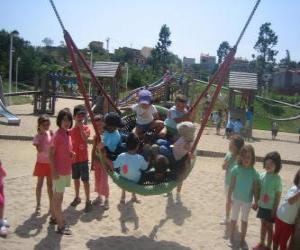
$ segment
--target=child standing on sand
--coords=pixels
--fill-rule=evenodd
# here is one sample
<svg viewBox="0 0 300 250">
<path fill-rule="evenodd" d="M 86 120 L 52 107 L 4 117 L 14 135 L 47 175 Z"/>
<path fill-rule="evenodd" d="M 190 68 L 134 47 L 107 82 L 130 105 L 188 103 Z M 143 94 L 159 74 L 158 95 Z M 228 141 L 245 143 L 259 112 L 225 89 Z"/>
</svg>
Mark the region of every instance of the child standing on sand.
<svg viewBox="0 0 300 250">
<path fill-rule="evenodd" d="M 51 169 L 49 163 L 49 152 L 51 140 L 52 133 L 49 129 L 50 125 L 50 118 L 46 115 L 42 115 L 38 118 L 37 125 L 37 129 L 38 133 L 33 140 L 33 144 L 36 148 L 37 152 L 37 158 L 33 175 L 37 177 L 36 196 L 36 214 L 40 216 L 41 202 L 41 193 L 43 185 L 44 180 L 45 176 L 47 180 L 47 188 L 49 200 L 51 215 L 53 217 L 51 206 L 52 199 L 53 193 L 52 186 Z"/>
<path fill-rule="evenodd" d="M 104 148 L 104 147 L 103 143 L 98 140 L 95 135 L 94 139 L 92 151 L 92 169 L 94 170 L 95 178 L 95 190 L 98 194 L 98 196 L 93 202 L 94 205 L 101 205 L 106 210 L 110 209 L 109 208 L 109 190 L 108 177 L 107 173 L 104 168 L 103 163 L 103 159 L 100 159 L 99 155 Z M 96 115 L 95 117 L 95 121 L 99 134 L 102 135 L 104 130 L 104 119 L 102 115 Z M 102 197 L 104 197 L 104 203 L 102 198 Z"/>
<path fill-rule="evenodd" d="M 247 231 L 248 219 L 251 207 L 251 206 L 256 210 L 258 206 L 258 200 L 259 196 L 258 189 L 258 182 L 259 178 L 258 174 L 254 168 L 255 160 L 255 155 L 254 148 L 250 145 L 246 145 L 241 148 L 240 153 L 238 157 L 237 164 L 231 171 L 232 174 L 230 186 L 227 199 L 227 203 L 232 203 L 231 227 L 230 236 L 230 247 L 236 247 L 237 243 L 234 239 L 234 233 L 236 225 L 240 210 L 241 210 L 241 231 L 240 240 L 239 244 L 241 249 L 248 249 L 245 239 Z M 252 205 L 253 195 L 256 202 Z"/>
<path fill-rule="evenodd" d="M 6 175 L 6 173 L 2 165 L 1 159 L 0 161 L 0 236 L 2 237 L 6 237 L 8 232 L 7 231 L 7 227 L 9 227 L 9 225 L 6 219 L 4 219 L 4 207 L 5 203 L 4 190 L 4 185 L 3 180 Z"/>
<path fill-rule="evenodd" d="M 222 169 L 226 171 L 225 174 L 225 189 L 226 199 L 227 201 L 227 197 L 231 180 L 231 176 L 232 176 L 231 172 L 233 168 L 236 164 L 237 158 L 241 149 L 244 145 L 244 141 L 242 137 L 238 135 L 233 135 L 231 138 L 229 146 L 229 151 L 226 155 L 222 166 Z M 225 207 L 226 215 L 225 220 L 221 222 L 221 225 L 227 225 L 230 221 L 229 216 L 230 218 L 231 204 L 231 203 L 226 202 L 226 209 Z"/>
<path fill-rule="evenodd" d="M 73 115 L 75 123 L 75 127 L 70 130 L 70 134 L 72 139 L 73 150 L 76 154 L 75 159 L 72 166 L 72 178 L 74 181 L 75 193 L 75 197 L 71 204 L 71 206 L 75 207 L 82 202 L 79 196 L 80 186 L 80 178 L 83 183 L 85 193 L 86 201 L 84 211 L 87 212 L 91 212 L 92 206 L 90 199 L 90 188 L 89 177 L 88 154 L 88 148 L 87 141 L 90 134 L 90 130 L 88 126 L 84 124 L 84 120 L 86 116 L 86 108 L 82 105 L 78 105 L 74 107 Z"/>
<path fill-rule="evenodd" d="M 273 238 L 273 250 L 278 250 L 278 247 L 280 247 L 280 250 L 287 250 L 287 244 L 291 236 L 294 234 L 296 218 L 298 214 L 300 207 L 300 171 L 299 169 L 294 178 L 294 186 L 289 189 L 282 203 L 279 207 L 276 214 L 275 223 L 275 230 Z"/>
<path fill-rule="evenodd" d="M 65 221 L 62 210 L 62 205 L 65 189 L 65 188 L 70 186 L 71 181 L 72 163 L 75 157 L 75 153 L 73 151 L 72 142 L 69 130 L 72 126 L 73 118 L 72 120 L 72 115 L 69 109 L 65 108 L 65 109 L 59 111 L 56 122 L 59 129 L 57 130 L 52 138 L 50 147 L 49 158 L 53 182 L 53 199 L 52 203 L 53 207 L 53 211 L 55 216 L 50 222 L 52 224 L 58 224 L 57 233 L 67 235 L 71 235 L 72 233 Z"/>
<path fill-rule="evenodd" d="M 266 172 L 260 174 L 260 196 L 258 205 L 259 205 L 257 217 L 261 219 L 261 225 L 260 242 L 252 250 L 258 250 L 262 249 L 267 250 L 271 250 L 271 247 L 273 235 L 273 226 L 274 220 L 276 213 L 280 200 L 282 188 L 281 178 L 278 174 L 282 167 L 280 154 L 277 152 L 269 152 L 265 157 L 263 161 L 263 166 Z M 265 245 L 265 239 L 267 235 L 267 245 Z"/>
</svg>

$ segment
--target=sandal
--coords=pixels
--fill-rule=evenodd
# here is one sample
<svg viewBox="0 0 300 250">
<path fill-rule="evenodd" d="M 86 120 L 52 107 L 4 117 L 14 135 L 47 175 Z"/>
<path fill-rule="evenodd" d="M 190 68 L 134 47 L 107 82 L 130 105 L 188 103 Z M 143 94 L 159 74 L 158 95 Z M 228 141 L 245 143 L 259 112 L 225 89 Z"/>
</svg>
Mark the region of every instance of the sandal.
<svg viewBox="0 0 300 250">
<path fill-rule="evenodd" d="M 95 198 L 92 202 L 92 205 L 97 206 L 101 205 L 103 201 L 102 202 L 102 198 L 98 196 L 99 197 Z"/>
<path fill-rule="evenodd" d="M 64 235 L 72 235 L 72 230 L 71 232 L 70 228 L 66 225 L 61 228 L 58 227 L 56 232 L 59 234 Z"/>
<path fill-rule="evenodd" d="M 81 199 L 78 197 L 74 198 L 74 200 L 69 204 L 74 207 L 75 207 L 79 204 L 81 203 Z"/>
<path fill-rule="evenodd" d="M 51 225 L 56 225 L 57 224 L 57 220 L 55 218 L 51 217 L 50 216 L 49 223 Z"/>
<path fill-rule="evenodd" d="M 104 210 L 108 210 L 109 208 L 109 201 L 107 200 L 106 199 L 103 206 Z M 125 200 L 124 201 L 125 203 Z"/>
</svg>

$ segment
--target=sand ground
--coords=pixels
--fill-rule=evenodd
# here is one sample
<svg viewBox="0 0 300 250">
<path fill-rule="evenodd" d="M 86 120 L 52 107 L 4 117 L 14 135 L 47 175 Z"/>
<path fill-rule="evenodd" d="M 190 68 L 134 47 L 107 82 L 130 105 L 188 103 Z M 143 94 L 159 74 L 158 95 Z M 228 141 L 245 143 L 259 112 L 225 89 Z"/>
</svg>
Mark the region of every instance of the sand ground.
<svg viewBox="0 0 300 250">
<path fill-rule="evenodd" d="M 74 235 L 61 237 L 55 233 L 54 228 L 48 225 L 48 204 L 45 186 L 43 191 L 42 208 L 42 215 L 38 217 L 34 216 L 35 202 L 35 185 L 36 181 L 32 174 L 35 158 L 35 151 L 30 141 L 18 141 L 0 140 L 0 157 L 9 175 L 5 180 L 6 204 L 5 216 L 9 219 L 11 226 L 8 237 L 4 239 L 0 238 L 0 250 L 37 249 L 155 249 L 208 249 L 219 250 L 228 249 L 225 228 L 218 223 L 223 219 L 225 201 L 223 183 L 224 173 L 221 169 L 222 159 L 213 158 L 197 157 L 196 165 L 183 187 L 182 198 L 182 203 L 176 203 L 175 195 L 169 198 L 161 196 L 141 197 L 142 204 L 132 204 L 127 196 L 128 202 L 123 206 L 118 205 L 120 196 L 120 190 L 116 185 L 110 182 L 111 194 L 110 202 L 111 210 L 105 211 L 99 207 L 95 207 L 92 212 L 87 214 L 83 213 L 84 203 L 80 204 L 76 209 L 69 206 L 74 194 L 73 187 L 67 189 L 63 205 L 65 215 Z M 262 131 L 254 131 L 254 137 L 259 138 L 253 142 L 257 155 L 263 156 L 266 152 L 276 149 L 281 153 L 284 159 L 300 160 L 299 148 L 296 135 L 279 133 L 279 140 L 274 142 L 269 140 L 269 133 Z M 36 117 L 30 115 L 29 105 L 12 106 L 10 110 L 18 111 L 22 119 L 21 127 L 8 127 L 0 124 L 0 134 L 15 134 L 32 136 L 35 132 Z M 199 149 L 227 152 L 228 141 L 219 136 L 214 135 L 214 130 L 208 129 L 199 144 Z M 248 246 L 253 246 L 259 239 L 259 220 L 255 218 L 255 212 L 251 210 L 247 238 Z M 291 186 L 293 177 L 299 167 L 285 164 L 280 174 L 283 181 L 283 194 Z M 72 104 L 67 101 L 58 102 L 59 107 L 68 106 Z M 262 164 L 257 162 L 256 167 L 258 171 L 262 171 Z M 93 187 L 93 175 L 90 182 Z M 96 197 L 96 193 L 92 193 L 92 198 Z"/>
</svg>

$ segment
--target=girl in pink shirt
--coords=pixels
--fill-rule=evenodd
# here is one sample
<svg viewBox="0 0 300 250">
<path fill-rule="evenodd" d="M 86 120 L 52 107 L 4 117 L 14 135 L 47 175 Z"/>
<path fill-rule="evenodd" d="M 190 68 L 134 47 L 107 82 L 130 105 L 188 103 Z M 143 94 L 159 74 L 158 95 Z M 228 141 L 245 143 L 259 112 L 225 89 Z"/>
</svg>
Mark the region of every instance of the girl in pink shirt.
<svg viewBox="0 0 300 250">
<path fill-rule="evenodd" d="M 50 123 L 50 118 L 46 115 L 42 115 L 38 118 L 37 125 L 37 134 L 33 140 L 33 144 L 36 148 L 37 152 L 37 158 L 33 175 L 37 176 L 36 197 L 36 203 L 37 201 L 36 210 L 36 214 L 40 216 L 41 204 L 41 194 L 44 180 L 45 176 L 47 180 L 47 188 L 49 199 L 50 207 L 51 209 L 51 202 L 53 193 L 52 190 L 52 184 L 51 171 L 49 163 L 49 151 L 51 139 L 51 134 L 53 134 L 49 131 Z"/>
<path fill-rule="evenodd" d="M 59 128 L 55 133 L 51 140 L 51 144 L 49 154 L 49 160 L 51 169 L 53 184 L 53 195 L 52 206 L 53 212 L 55 217 L 51 218 L 50 221 L 51 224 L 58 224 L 57 233 L 65 235 L 69 235 L 72 234 L 68 226 L 65 221 L 62 211 L 62 204 L 65 188 L 70 186 L 71 180 L 72 162 L 75 157 L 75 153 L 73 152 L 72 143 L 71 137 L 68 130 L 72 127 L 73 118 L 72 120 L 72 115 L 69 109 L 65 108 L 58 113 L 57 119 L 56 123 Z"/>
<path fill-rule="evenodd" d="M 0 236 L 2 237 L 6 237 L 7 235 L 7 227 L 9 227 L 7 220 L 4 219 L 4 207 L 5 203 L 4 190 L 4 186 L 3 179 L 6 175 L 6 173 L 2 167 L 2 164 L 0 159 Z"/>
</svg>

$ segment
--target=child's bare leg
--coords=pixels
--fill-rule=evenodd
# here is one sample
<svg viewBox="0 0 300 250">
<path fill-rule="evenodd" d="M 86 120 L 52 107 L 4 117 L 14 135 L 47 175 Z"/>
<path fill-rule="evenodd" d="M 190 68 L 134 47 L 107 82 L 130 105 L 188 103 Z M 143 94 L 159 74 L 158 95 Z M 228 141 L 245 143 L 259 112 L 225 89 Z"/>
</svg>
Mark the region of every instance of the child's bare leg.
<svg viewBox="0 0 300 250">
<path fill-rule="evenodd" d="M 230 214 L 231 210 L 231 204 L 232 206 L 231 202 L 226 202 L 226 220 L 229 221 Z"/>
<path fill-rule="evenodd" d="M 79 198 L 80 183 L 80 179 L 74 179 L 75 194 L 75 198 Z"/>
<path fill-rule="evenodd" d="M 179 183 L 178 181 L 177 188 L 177 193 L 180 193 L 182 189 L 183 182 L 181 180 Z"/>
<path fill-rule="evenodd" d="M 64 226 L 65 222 L 64 221 L 62 210 L 63 194 L 65 193 L 62 193 L 54 192 L 53 197 L 53 208 L 56 220 L 59 228 L 65 227 Z"/>
<path fill-rule="evenodd" d="M 84 189 L 87 203 L 89 200 L 90 202 L 90 185 L 89 181 L 84 181 L 83 183 L 84 185 Z"/>
<path fill-rule="evenodd" d="M 241 244 L 244 244 L 247 231 L 247 228 L 248 222 L 242 221 L 241 226 Z"/>
<path fill-rule="evenodd" d="M 136 127 L 134 130 L 134 132 L 140 139 L 144 137 L 143 136 L 144 130 L 142 128 Z"/>
<path fill-rule="evenodd" d="M 152 129 L 156 132 L 154 133 L 160 133 L 160 131 L 162 131 L 164 127 L 164 123 L 163 122 L 159 120 L 156 120 L 152 122 L 150 126 L 150 129 Z"/>
<path fill-rule="evenodd" d="M 231 220 L 230 229 L 230 242 L 233 243 L 234 241 L 234 234 L 237 221 Z"/>
<path fill-rule="evenodd" d="M 267 235 L 267 247 L 271 248 L 273 235 L 273 224 L 269 222 L 266 222 L 265 229 L 266 227 Z"/>
<path fill-rule="evenodd" d="M 4 206 L 2 207 L 0 207 L 0 220 L 3 220 L 4 214 Z"/>
<path fill-rule="evenodd" d="M 53 218 L 55 217 L 53 210 L 52 199 L 53 201 L 53 193 L 52 178 L 49 176 L 47 176 L 47 189 L 49 200 L 49 208 L 52 219 Z"/>
<path fill-rule="evenodd" d="M 267 232 L 266 229 L 266 221 L 263 219 L 261 219 L 261 223 L 260 238 L 260 244 L 264 245 L 265 241 L 265 237 Z"/>
<path fill-rule="evenodd" d="M 37 213 L 41 212 L 38 210 L 40 210 L 41 202 L 41 195 L 42 189 L 44 178 L 43 176 L 38 176 L 37 179 L 36 194 L 36 211 Z"/>
</svg>

